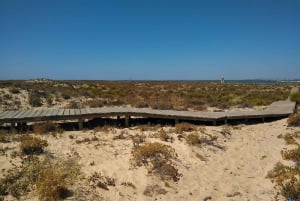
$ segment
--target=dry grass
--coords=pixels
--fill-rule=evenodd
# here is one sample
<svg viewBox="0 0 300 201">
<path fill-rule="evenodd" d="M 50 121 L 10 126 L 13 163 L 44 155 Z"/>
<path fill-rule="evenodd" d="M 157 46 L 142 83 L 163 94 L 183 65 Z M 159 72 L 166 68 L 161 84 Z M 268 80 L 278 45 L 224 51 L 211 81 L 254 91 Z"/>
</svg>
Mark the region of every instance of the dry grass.
<svg viewBox="0 0 300 201">
<path fill-rule="evenodd" d="M 195 130 L 195 126 L 192 124 L 184 122 L 180 123 L 178 123 L 175 125 L 175 129 L 176 133 L 190 132 Z"/>
<path fill-rule="evenodd" d="M 92 188 L 95 189 L 96 187 L 101 188 L 105 190 L 109 190 L 109 187 L 107 186 L 116 186 L 116 179 L 108 176 L 104 176 L 100 173 L 99 172 L 95 172 L 90 176 L 88 177 L 88 181 Z"/>
<path fill-rule="evenodd" d="M 157 142 L 153 142 L 155 143 L 147 143 L 143 145 L 134 147 L 132 151 L 132 160 L 134 165 L 138 166 L 145 165 L 148 169 L 150 173 L 154 173 L 160 176 L 162 180 L 173 179 L 174 181 L 178 181 L 181 175 L 178 173 L 178 169 L 173 165 L 172 160 L 172 159 L 176 159 L 177 156 L 174 149 L 171 146 L 162 144 Z"/>
<path fill-rule="evenodd" d="M 44 122 L 46 123 L 42 123 L 34 124 L 33 129 L 34 133 L 39 134 L 45 134 L 52 133 L 50 134 L 62 133 L 63 131 L 60 126 L 60 125 L 55 123 L 49 122 Z"/>
<path fill-rule="evenodd" d="M 300 114 L 294 114 L 290 115 L 287 121 L 287 122 L 289 126 L 299 126 L 300 124 Z"/>
<path fill-rule="evenodd" d="M 300 147 L 297 143 L 297 148 L 285 151 L 281 151 L 281 156 L 282 154 L 283 159 L 288 160 L 295 162 L 295 166 L 286 166 L 281 163 L 277 163 L 273 169 L 267 174 L 267 178 L 269 178 L 273 181 L 276 182 L 276 185 L 280 191 L 281 195 L 282 195 L 288 200 L 300 200 Z M 294 134 L 288 134 L 282 137 L 286 140 L 287 144 L 295 144 L 294 141 L 293 137 L 299 135 L 296 133 Z"/>
<path fill-rule="evenodd" d="M 38 137 L 28 136 L 27 136 L 21 141 L 20 146 L 21 152 L 28 155 L 29 154 L 39 154 L 44 152 L 44 147 L 47 147 L 48 145 L 47 141 L 42 139 Z"/>
</svg>

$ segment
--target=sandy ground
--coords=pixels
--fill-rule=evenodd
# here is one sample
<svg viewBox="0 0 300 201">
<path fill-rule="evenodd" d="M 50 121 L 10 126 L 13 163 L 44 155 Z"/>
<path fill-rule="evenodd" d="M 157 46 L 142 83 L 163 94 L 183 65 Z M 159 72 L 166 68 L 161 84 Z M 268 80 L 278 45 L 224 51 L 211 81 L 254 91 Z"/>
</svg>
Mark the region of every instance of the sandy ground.
<svg viewBox="0 0 300 201">
<path fill-rule="evenodd" d="M 46 151 L 56 156 L 63 157 L 75 156 L 79 158 L 79 162 L 82 166 L 82 170 L 87 177 L 96 171 L 102 174 L 116 179 L 116 186 L 111 186 L 108 191 L 98 187 L 94 193 L 102 196 L 104 200 L 199 200 L 230 201 L 251 200 L 268 201 L 273 200 L 276 193 L 274 185 L 270 180 L 265 178 L 268 171 L 272 169 L 277 161 L 287 162 L 282 160 L 280 151 L 287 147 L 283 139 L 276 138 L 278 135 L 292 132 L 300 128 L 287 128 L 286 119 L 253 125 L 241 125 L 229 128 L 232 134 L 224 136 L 221 132 L 225 126 L 207 126 L 205 132 L 219 137 L 217 143 L 222 149 L 212 145 L 194 146 L 189 145 L 183 140 L 179 140 L 172 127 L 164 127 L 163 129 L 170 133 L 175 138 L 173 142 L 163 142 L 158 138 L 152 137 L 161 128 L 151 131 L 142 131 L 137 128 L 118 129 L 113 128 L 108 131 L 97 131 L 92 130 L 80 131 L 70 131 L 59 134 L 55 137 L 51 135 L 43 136 L 49 143 Z M 146 142 L 158 141 L 173 147 L 179 158 L 174 162 L 182 175 L 178 182 L 170 181 L 162 181 L 158 176 L 148 173 L 145 167 L 133 167 L 130 162 L 133 145 L 130 135 L 143 134 L 147 136 Z M 0 156 L 0 169 L 2 173 L 8 170 L 11 166 L 9 157 Z M 18 149 L 18 143 L 1 144 L 11 148 L 8 153 Z M 99 140 L 80 143 L 77 142 L 82 139 L 95 137 Z M 122 132 L 128 138 L 115 140 L 112 138 L 118 135 Z M 143 192 L 148 188 L 152 189 L 154 192 L 147 195 Z M 23 200 L 37 200 L 34 196 Z M 166 194 L 160 194 L 162 189 L 166 190 Z M 125 182 L 133 184 L 132 186 L 124 185 Z M 71 197 L 69 200 L 75 199 Z"/>
</svg>

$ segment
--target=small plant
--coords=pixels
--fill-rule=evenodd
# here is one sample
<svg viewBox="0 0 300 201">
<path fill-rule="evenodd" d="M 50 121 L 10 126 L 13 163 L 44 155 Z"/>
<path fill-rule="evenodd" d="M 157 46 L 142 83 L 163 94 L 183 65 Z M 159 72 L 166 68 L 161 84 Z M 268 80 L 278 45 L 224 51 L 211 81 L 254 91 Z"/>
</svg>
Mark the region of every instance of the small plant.
<svg viewBox="0 0 300 201">
<path fill-rule="evenodd" d="M 147 186 L 143 193 L 146 196 L 152 197 L 156 195 L 161 195 L 161 194 L 165 195 L 167 192 L 166 190 L 158 185 L 151 185 Z"/>
<path fill-rule="evenodd" d="M 300 165 L 300 146 L 299 146 L 295 149 L 284 151 L 281 152 L 282 156 L 285 160 L 290 160 Z"/>
<path fill-rule="evenodd" d="M 159 136 L 162 141 L 164 141 L 169 142 L 167 141 L 173 142 L 174 138 L 173 140 L 172 136 L 169 135 L 165 130 L 161 129 L 159 132 Z"/>
<path fill-rule="evenodd" d="M 143 145 L 134 147 L 132 151 L 132 160 L 134 165 L 139 166 L 144 165 L 148 167 L 149 168 L 149 172 L 152 172 L 159 175 L 163 180 L 169 179 L 173 179 L 174 181 L 178 181 L 181 175 L 179 174 L 177 169 L 175 167 L 172 162 L 172 159 L 175 159 L 177 156 L 174 149 L 171 146 L 162 144 L 157 142 L 153 142 L 155 143 L 147 143 Z"/>
<path fill-rule="evenodd" d="M 178 123 L 175 125 L 175 129 L 177 133 L 190 132 L 195 130 L 195 126 L 189 123 L 183 122 L 182 123 Z"/>
<path fill-rule="evenodd" d="M 299 126 L 300 124 L 300 114 L 294 114 L 290 115 L 287 121 L 287 122 L 289 126 Z"/>
<path fill-rule="evenodd" d="M 185 137 L 186 141 L 189 145 L 193 145 L 200 144 L 200 142 L 199 138 L 200 138 L 199 134 L 195 133 L 192 133 L 190 134 Z"/>
<path fill-rule="evenodd" d="M 0 142 L 5 143 L 11 142 L 10 141 L 8 138 L 7 132 L 4 130 L 0 130 Z"/>
<path fill-rule="evenodd" d="M 22 152 L 23 153 L 28 155 L 29 154 L 39 154 L 44 152 L 44 147 L 47 147 L 48 145 L 47 141 L 39 138 L 38 137 L 28 136 L 22 140 L 20 144 L 20 148 Z"/>
<path fill-rule="evenodd" d="M 11 88 L 9 91 L 13 94 L 19 94 L 20 92 L 21 91 L 17 88 Z"/>
<path fill-rule="evenodd" d="M 283 138 L 285 141 L 287 145 L 293 145 L 291 144 L 297 145 L 298 145 L 298 144 L 294 138 L 295 136 L 295 134 L 288 133 L 284 135 L 279 135 L 278 138 Z"/>
<path fill-rule="evenodd" d="M 105 176 L 98 172 L 94 172 L 91 176 L 88 177 L 88 180 L 91 186 L 91 187 L 95 189 L 97 187 L 107 190 L 109 190 L 108 186 L 115 186 L 116 180 L 116 179 L 111 177 Z"/>
<path fill-rule="evenodd" d="M 36 183 L 36 189 L 39 199 L 43 201 L 54 201 L 63 199 L 69 196 L 70 193 L 69 186 L 72 186 L 80 174 L 80 167 L 74 159 L 70 159 L 68 160 L 59 160 L 54 163 L 51 163 L 48 167 L 44 167 L 44 168 L 39 177 Z"/>
<path fill-rule="evenodd" d="M 29 96 L 29 104 L 34 107 L 39 107 L 43 105 L 43 104 L 42 100 L 38 94 L 34 93 L 30 93 Z"/>
</svg>

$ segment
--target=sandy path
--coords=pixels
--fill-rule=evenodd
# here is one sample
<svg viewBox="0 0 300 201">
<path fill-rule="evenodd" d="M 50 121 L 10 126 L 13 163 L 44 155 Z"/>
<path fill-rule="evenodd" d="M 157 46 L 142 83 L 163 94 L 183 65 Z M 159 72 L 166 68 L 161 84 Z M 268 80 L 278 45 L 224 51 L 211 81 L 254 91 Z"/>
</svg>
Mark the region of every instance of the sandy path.
<svg viewBox="0 0 300 201">
<path fill-rule="evenodd" d="M 225 145 L 227 150 L 221 151 L 212 156 L 206 164 L 195 164 L 185 173 L 179 185 L 184 187 L 184 191 L 191 192 L 186 194 L 193 194 L 185 199 L 189 200 L 202 200 L 209 197 L 212 198 L 206 200 L 261 200 L 270 201 L 276 193 L 270 180 L 265 178 L 268 171 L 271 170 L 276 162 L 281 161 L 280 151 L 285 147 L 284 140 L 276 138 L 278 135 L 286 133 L 286 120 L 282 120 L 271 123 L 252 125 L 244 127 L 240 130 L 234 130 L 231 139 Z M 184 196 L 179 197 L 184 198 Z"/>
</svg>

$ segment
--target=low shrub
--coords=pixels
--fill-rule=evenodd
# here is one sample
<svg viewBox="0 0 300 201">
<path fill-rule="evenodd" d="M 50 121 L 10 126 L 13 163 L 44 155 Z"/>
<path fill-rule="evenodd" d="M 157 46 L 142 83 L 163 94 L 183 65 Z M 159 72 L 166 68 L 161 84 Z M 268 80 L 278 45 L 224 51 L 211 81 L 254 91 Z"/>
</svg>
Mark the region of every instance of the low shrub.
<svg viewBox="0 0 300 201">
<path fill-rule="evenodd" d="M 116 180 L 117 179 L 108 176 L 104 176 L 100 173 L 99 172 L 95 172 L 90 176 L 88 177 L 88 181 L 91 186 L 91 187 L 95 189 L 97 187 L 107 190 L 109 190 L 108 186 L 115 186 Z"/>
<path fill-rule="evenodd" d="M 193 131 L 195 130 L 195 126 L 192 124 L 184 122 L 180 123 L 177 123 L 175 126 L 175 131 L 178 133 L 188 132 Z"/>
<path fill-rule="evenodd" d="M 285 160 L 290 160 L 300 165 L 300 146 L 299 146 L 295 149 L 284 151 L 281 152 L 282 156 Z"/>
<path fill-rule="evenodd" d="M 60 126 L 60 125 L 55 123 L 49 122 L 45 122 L 47 123 L 42 123 L 34 124 L 33 129 L 34 133 L 39 134 L 43 134 L 54 133 L 52 134 L 58 133 L 62 133 L 63 131 Z"/>
<path fill-rule="evenodd" d="M 63 199 L 69 196 L 70 194 L 69 186 L 72 186 L 80 174 L 80 167 L 76 160 L 72 159 L 64 160 L 62 159 L 50 164 L 48 167 L 43 169 L 36 182 L 36 189 L 39 199 L 43 201 L 54 201 Z"/>
<path fill-rule="evenodd" d="M 144 165 L 149 168 L 148 169 L 150 173 L 154 173 L 159 175 L 161 179 L 165 180 L 168 179 L 173 179 L 174 181 L 178 181 L 181 175 L 178 172 L 178 171 L 172 162 L 172 159 L 175 159 L 177 156 L 174 149 L 171 146 L 162 144 L 157 142 L 153 142 L 155 143 L 147 143 L 143 145 L 134 147 L 132 151 L 132 160 L 134 165 L 139 166 Z"/>
<path fill-rule="evenodd" d="M 292 94 L 291 96 L 291 100 L 297 102 L 295 103 L 300 104 L 300 91 L 297 92 Z"/>
<path fill-rule="evenodd" d="M 29 93 L 29 98 L 28 96 L 29 100 L 29 104 L 34 107 L 39 107 L 43 105 L 42 99 L 37 94 L 33 93 Z"/>
<path fill-rule="evenodd" d="M 30 136 L 26 136 L 21 142 L 20 144 L 20 148 L 22 152 L 23 153 L 28 155 L 31 154 L 39 154 L 44 152 L 44 147 L 47 147 L 48 145 L 47 141 L 39 138 L 37 137 Z"/>
<path fill-rule="evenodd" d="M 9 194 L 18 199 L 23 195 L 30 191 L 30 189 L 34 187 L 34 184 L 38 178 L 39 174 L 42 172 L 43 168 L 43 164 L 39 161 L 37 157 L 29 157 L 28 159 L 24 160 L 21 166 L 20 167 L 16 167 L 8 172 L 8 173 L 4 178 L 0 179 L 0 198 Z"/>
<path fill-rule="evenodd" d="M 290 115 L 287 121 L 287 122 L 289 126 L 299 126 L 300 124 L 300 114 L 294 114 Z"/>
<path fill-rule="evenodd" d="M 8 137 L 7 131 L 3 130 L 0 130 L 0 142 L 5 143 L 11 142 L 10 141 Z"/>
<path fill-rule="evenodd" d="M 17 88 L 11 88 L 9 91 L 13 94 L 19 94 L 20 92 L 21 91 Z"/>
<path fill-rule="evenodd" d="M 195 133 L 192 133 L 190 134 L 185 137 L 186 141 L 189 145 L 193 145 L 200 144 L 200 139 L 198 138 L 200 138 L 199 134 Z"/>
</svg>

